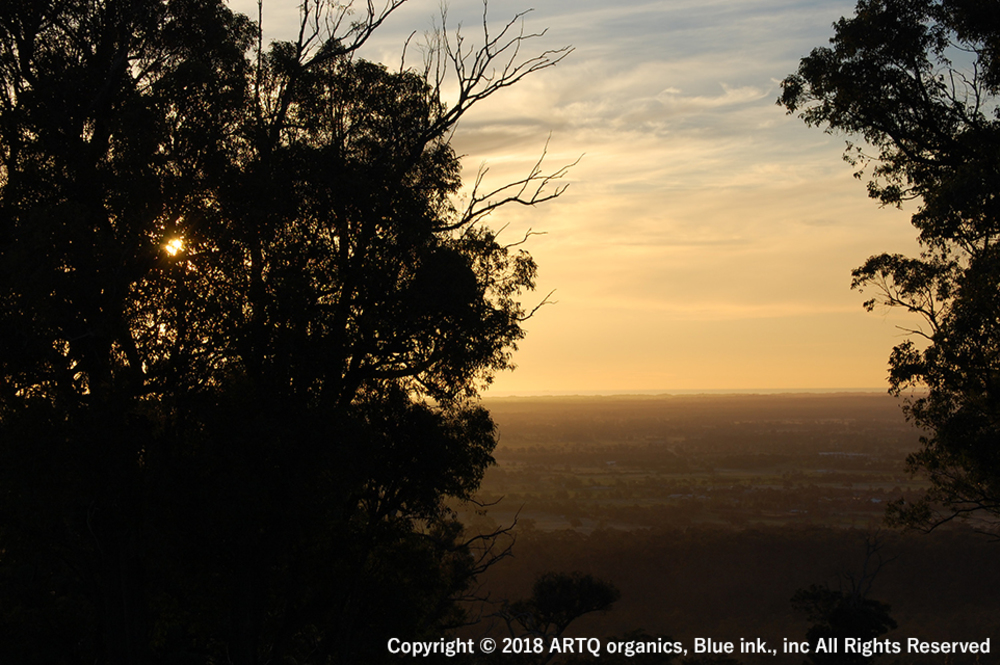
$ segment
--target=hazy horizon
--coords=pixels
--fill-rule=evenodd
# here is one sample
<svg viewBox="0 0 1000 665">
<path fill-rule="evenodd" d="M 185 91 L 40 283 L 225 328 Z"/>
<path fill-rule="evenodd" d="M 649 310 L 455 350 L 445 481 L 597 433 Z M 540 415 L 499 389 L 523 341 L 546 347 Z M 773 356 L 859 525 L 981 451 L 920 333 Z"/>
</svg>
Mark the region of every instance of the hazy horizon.
<svg viewBox="0 0 1000 665">
<path fill-rule="evenodd" d="M 836 387 L 834 388 L 752 388 L 738 389 L 734 388 L 674 389 L 592 390 L 537 390 L 533 392 L 519 392 L 486 390 L 483 394 L 484 399 L 514 397 L 563 397 L 578 396 L 585 397 L 660 396 L 683 395 L 783 395 L 806 394 L 887 394 L 888 388 L 872 387 Z"/>
</svg>

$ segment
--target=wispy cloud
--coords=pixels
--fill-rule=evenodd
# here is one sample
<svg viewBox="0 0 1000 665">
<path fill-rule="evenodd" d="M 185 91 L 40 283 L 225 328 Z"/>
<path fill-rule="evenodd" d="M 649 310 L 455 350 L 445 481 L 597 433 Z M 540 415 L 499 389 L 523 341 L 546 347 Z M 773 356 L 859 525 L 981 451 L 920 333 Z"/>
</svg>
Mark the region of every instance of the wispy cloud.
<svg viewBox="0 0 1000 665">
<path fill-rule="evenodd" d="M 775 106 L 779 83 L 812 48 L 826 44 L 836 18 L 853 13 L 854 0 L 674 0 L 666 1 L 538 0 L 524 20 L 527 32 L 549 31 L 525 48 L 545 49 L 573 45 L 576 51 L 557 67 L 536 74 L 476 108 L 464 119 L 454 139 L 470 179 L 484 160 L 495 184 L 525 175 L 548 143 L 547 163 L 556 168 L 585 155 L 567 177 L 572 186 L 562 199 L 536 209 L 510 209 L 495 218 L 515 235 L 529 228 L 548 231 L 530 244 L 541 266 L 541 288 L 558 288 L 559 305 L 545 308 L 531 321 L 515 375 L 500 377 L 497 386 L 533 386 L 537 389 L 837 386 L 878 385 L 888 350 L 898 339 L 892 324 L 862 314 L 859 297 L 848 289 L 849 271 L 871 253 L 914 249 L 904 213 L 877 209 L 840 159 L 844 140 L 807 128 Z M 409 2 L 372 40 L 363 55 L 398 67 L 401 45 L 410 34 L 430 29 L 437 12 L 432 3 Z M 448 10 L 451 27 L 461 23 L 469 43 L 480 38 L 482 0 L 453 0 Z M 495 28 L 528 6 L 519 0 L 491 0 L 488 13 Z M 295 23 L 291 1 L 278 12 L 275 3 L 265 3 L 267 26 L 277 34 Z M 255 10 L 253 0 L 231 0 L 234 7 Z"/>
</svg>

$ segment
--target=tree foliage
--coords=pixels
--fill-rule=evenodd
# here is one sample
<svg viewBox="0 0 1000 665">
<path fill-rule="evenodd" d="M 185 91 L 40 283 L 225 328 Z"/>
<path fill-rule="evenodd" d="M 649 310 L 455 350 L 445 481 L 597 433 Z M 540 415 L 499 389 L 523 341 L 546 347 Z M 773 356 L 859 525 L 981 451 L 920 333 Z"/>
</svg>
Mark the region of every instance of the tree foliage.
<svg viewBox="0 0 1000 665">
<path fill-rule="evenodd" d="M 548 572 L 537 577 L 533 585 L 531 597 L 510 603 L 506 601 L 496 615 L 505 622 L 512 637 L 534 644 L 537 639 L 542 649 L 527 649 L 517 662 L 545 665 L 555 657 L 558 651 L 550 651 L 548 647 L 558 641 L 572 623 L 584 615 L 594 612 L 607 612 L 621 597 L 620 591 L 611 583 L 581 572 L 564 573 Z M 511 656 L 500 654 L 503 660 L 508 660 Z M 567 662 L 577 662 L 573 657 Z"/>
<path fill-rule="evenodd" d="M 799 589 L 792 598 L 792 605 L 813 624 L 805 634 L 810 647 L 808 660 L 816 665 L 864 665 L 876 659 L 884 652 L 875 648 L 848 650 L 844 647 L 848 638 L 870 643 L 878 637 L 896 628 L 897 624 L 890 614 L 891 606 L 870 597 L 872 586 L 883 566 L 891 561 L 884 558 L 881 553 L 884 545 L 878 533 L 869 532 L 864 535 L 865 555 L 859 572 L 843 575 L 838 589 L 831 589 L 827 584 L 811 585 L 805 589 Z M 832 637 L 834 647 L 822 650 L 817 649 L 821 639 L 829 648 Z"/>
<path fill-rule="evenodd" d="M 547 637 L 560 637 L 574 620 L 588 613 L 607 610 L 620 599 L 620 593 L 614 585 L 584 573 L 558 573 L 551 572 L 539 575 L 532 588 L 532 595 L 529 599 L 518 601 L 510 605 L 504 613 L 512 622 L 520 625 L 528 635 Z"/>
<path fill-rule="evenodd" d="M 849 143 L 845 158 L 858 168 L 858 177 L 870 176 L 869 194 L 886 206 L 918 201 L 912 220 L 924 250 L 917 259 L 891 254 L 875 255 L 854 272 L 853 288 L 875 291 L 864 306 L 900 308 L 918 315 L 923 321 L 889 358 L 891 391 L 910 395 L 904 407 L 909 417 L 926 432 L 921 450 L 908 458 L 909 469 L 926 475 L 933 484 L 924 501 L 915 505 L 896 504 L 893 516 L 900 521 L 929 528 L 958 516 L 982 517 L 995 524 L 1000 514 L 1000 361 L 1000 256 L 997 251 L 1000 227 L 1000 10 L 994 4 L 962 0 L 861 0 L 853 17 L 837 21 L 830 47 L 815 49 L 783 83 L 780 103 L 810 124 L 860 138 L 860 144 Z"/>
<path fill-rule="evenodd" d="M 819 640 L 835 639 L 838 650 L 843 649 L 847 638 L 856 639 L 865 642 L 876 638 L 897 627 L 890 615 L 891 608 L 885 603 L 856 594 L 832 589 L 824 585 L 813 585 L 806 589 L 800 589 L 792 598 L 793 603 L 813 624 L 805 634 L 810 646 L 809 661 L 817 665 L 865 665 L 879 656 L 871 654 L 865 655 L 863 650 L 848 653 L 817 651 Z"/>
<path fill-rule="evenodd" d="M 459 207 L 460 164 L 449 140 L 456 122 L 476 102 L 563 58 L 564 49 L 525 59 L 518 54 L 529 36 L 516 18 L 476 50 L 442 32 L 423 67 L 393 71 L 353 55 L 402 0 L 351 8 L 310 0 L 302 4 L 299 39 L 264 46 L 260 26 L 216 0 L 128 0 L 41 2 L 22 0 L 0 7 L 0 514 L 0 655 L 11 662 L 376 662 L 385 658 L 383 636 L 415 636 L 462 620 L 454 604 L 483 562 L 444 503 L 446 498 L 470 499 L 492 458 L 495 426 L 473 397 L 495 372 L 511 366 L 511 353 L 523 333 L 521 295 L 534 287 L 535 263 L 516 243 L 504 245 L 483 221 L 503 202 L 539 203 L 562 192 L 537 166 L 524 180 L 484 193 L 479 182 L 466 207 Z M 457 102 L 443 101 L 443 85 L 458 88 Z"/>
</svg>

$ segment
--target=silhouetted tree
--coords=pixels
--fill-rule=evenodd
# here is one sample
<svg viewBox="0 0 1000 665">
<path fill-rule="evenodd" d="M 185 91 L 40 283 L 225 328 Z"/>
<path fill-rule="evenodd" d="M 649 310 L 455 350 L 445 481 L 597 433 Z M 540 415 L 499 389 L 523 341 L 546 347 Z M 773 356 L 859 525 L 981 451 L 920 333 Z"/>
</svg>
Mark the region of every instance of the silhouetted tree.
<svg viewBox="0 0 1000 665">
<path fill-rule="evenodd" d="M 859 574 L 846 574 L 841 580 L 841 588 L 835 590 L 826 585 L 815 585 L 796 591 L 791 603 L 813 623 L 806 634 L 810 649 L 808 660 L 816 665 L 866 665 L 887 651 L 873 648 L 847 651 L 846 638 L 868 642 L 898 627 L 890 615 L 891 606 L 869 597 L 875 578 L 888 561 L 881 554 L 883 545 L 877 533 L 867 533 L 864 540 L 865 554 Z M 828 650 L 817 650 L 820 639 L 826 642 Z"/>
<path fill-rule="evenodd" d="M 811 585 L 808 589 L 800 589 L 792 598 L 792 603 L 814 623 L 805 634 L 810 646 L 809 662 L 819 665 L 864 665 L 879 657 L 880 653 L 865 655 L 864 650 L 845 652 L 846 638 L 868 641 L 898 627 L 890 615 L 891 608 L 884 603 L 855 593 L 831 589 L 826 586 Z M 836 639 L 837 652 L 816 651 L 820 640 L 829 640 Z"/>
<path fill-rule="evenodd" d="M 611 583 L 580 572 L 566 573 L 548 572 L 539 576 L 535 581 L 529 598 L 505 604 L 497 614 L 506 624 L 511 635 L 532 642 L 537 638 L 543 647 L 541 651 L 526 650 L 519 662 L 545 664 L 562 651 L 549 650 L 554 640 L 560 639 L 571 623 L 588 613 L 609 611 L 612 605 L 620 599 L 620 591 Z"/>
<path fill-rule="evenodd" d="M 598 611 L 607 611 L 620 597 L 620 592 L 612 584 L 583 573 L 563 573 L 547 572 L 536 578 L 530 599 L 514 602 L 504 613 L 531 635 L 554 637 L 561 636 L 572 622 L 586 614 Z"/>
<path fill-rule="evenodd" d="M 523 59 L 519 16 L 475 50 L 453 35 L 439 34 L 422 69 L 393 72 L 352 55 L 403 0 L 352 8 L 311 0 L 302 3 L 299 38 L 264 47 L 260 26 L 216 0 L 125 0 L 54 2 L 19 0 L 0 6 L 0 545 L 0 659 L 11 662 L 375 662 L 385 658 L 385 637 L 418 636 L 462 620 L 453 602 L 483 563 L 443 500 L 470 498 L 492 458 L 494 423 L 472 399 L 496 371 L 507 367 L 527 313 L 518 298 L 534 286 L 535 264 L 526 252 L 500 242 L 483 219 L 504 202 L 537 203 L 559 195 L 537 166 L 524 180 L 485 193 L 478 180 L 466 207 L 456 207 L 460 162 L 448 142 L 456 122 L 473 104 L 562 58 L 565 49 Z M 450 106 L 441 99 L 446 84 L 459 92 Z"/>
<path fill-rule="evenodd" d="M 958 516 L 981 516 L 995 524 L 1000 514 L 1000 311 L 1000 256 L 997 249 L 1000 221 L 1000 123 L 997 112 L 1000 83 L 1000 11 L 995 4 L 960 0 L 861 0 L 853 18 L 837 21 L 831 47 L 817 49 L 802 60 L 797 73 L 785 79 L 780 103 L 810 124 L 859 137 L 861 145 L 849 144 L 844 158 L 859 168 L 859 178 L 872 165 L 869 194 L 886 206 L 917 199 L 919 206 L 912 218 L 924 250 L 919 259 L 887 254 L 874 256 L 854 272 L 853 288 L 874 290 L 877 295 L 864 304 L 870 310 L 877 306 L 898 307 L 921 316 L 925 324 L 894 349 L 889 359 L 891 391 L 897 395 L 915 387 L 905 406 L 907 416 L 927 432 L 921 450 L 908 458 L 909 469 L 926 475 L 933 485 L 923 501 L 915 505 L 896 504 L 893 514 L 899 521 L 930 528 Z"/>
</svg>

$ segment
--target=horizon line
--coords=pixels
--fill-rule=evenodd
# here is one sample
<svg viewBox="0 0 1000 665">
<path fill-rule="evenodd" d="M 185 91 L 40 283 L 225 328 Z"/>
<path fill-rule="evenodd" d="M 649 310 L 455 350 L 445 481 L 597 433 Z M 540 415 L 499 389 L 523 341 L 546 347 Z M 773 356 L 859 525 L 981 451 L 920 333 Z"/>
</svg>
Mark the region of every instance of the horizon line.
<svg viewBox="0 0 1000 665">
<path fill-rule="evenodd" d="M 699 395 L 743 395 L 764 394 L 769 395 L 792 394 L 836 394 L 841 393 L 864 394 L 888 394 L 888 387 L 843 387 L 841 388 L 764 388 L 742 389 L 736 388 L 704 389 L 600 390 L 549 390 L 527 391 L 500 391 L 492 394 L 488 389 L 480 396 L 485 399 L 515 397 L 569 397 L 573 396 L 588 397 Z"/>
</svg>

